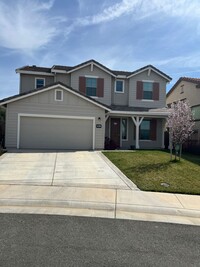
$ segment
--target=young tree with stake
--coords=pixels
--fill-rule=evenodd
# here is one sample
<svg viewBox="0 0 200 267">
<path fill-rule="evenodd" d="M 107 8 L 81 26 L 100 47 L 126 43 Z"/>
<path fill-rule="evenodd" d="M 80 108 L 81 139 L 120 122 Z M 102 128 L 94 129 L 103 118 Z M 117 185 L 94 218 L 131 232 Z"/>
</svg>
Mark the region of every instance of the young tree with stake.
<svg viewBox="0 0 200 267">
<path fill-rule="evenodd" d="M 189 104 L 188 101 L 178 101 L 177 103 L 173 103 L 171 106 L 171 110 L 170 114 L 167 119 L 167 126 L 169 130 L 170 147 L 171 161 L 172 159 L 172 147 L 176 148 L 175 149 L 175 160 L 179 152 L 179 160 L 180 160 L 182 152 L 182 144 L 186 141 L 187 141 L 193 132 L 194 121 L 193 120 L 193 115 Z"/>
</svg>

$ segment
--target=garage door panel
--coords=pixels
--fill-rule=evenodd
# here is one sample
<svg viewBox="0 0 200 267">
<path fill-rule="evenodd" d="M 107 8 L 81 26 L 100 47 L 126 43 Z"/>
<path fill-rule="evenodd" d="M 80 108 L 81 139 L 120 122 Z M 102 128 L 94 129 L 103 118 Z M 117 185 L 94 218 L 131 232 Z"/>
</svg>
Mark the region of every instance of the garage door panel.
<svg viewBox="0 0 200 267">
<path fill-rule="evenodd" d="M 93 131 L 93 121 L 88 119 L 76 119 L 54 118 L 28 117 L 21 117 L 20 124 L 20 148 L 39 149 L 77 149 L 83 150 L 92 149 Z"/>
</svg>

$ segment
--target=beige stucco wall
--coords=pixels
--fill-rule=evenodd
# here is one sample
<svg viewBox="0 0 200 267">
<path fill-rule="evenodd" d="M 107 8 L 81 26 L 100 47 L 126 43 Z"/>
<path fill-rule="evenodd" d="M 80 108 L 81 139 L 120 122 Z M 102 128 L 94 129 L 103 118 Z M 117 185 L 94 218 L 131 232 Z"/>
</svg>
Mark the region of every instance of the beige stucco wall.
<svg viewBox="0 0 200 267">
<path fill-rule="evenodd" d="M 184 99 L 187 99 L 189 102 L 191 106 L 192 106 L 200 104 L 200 88 L 196 88 L 196 84 L 185 81 L 181 81 L 173 91 L 168 95 L 166 100 L 167 104 L 171 104 L 172 102 Z M 183 93 L 181 93 L 181 88 L 183 85 Z"/>
</svg>

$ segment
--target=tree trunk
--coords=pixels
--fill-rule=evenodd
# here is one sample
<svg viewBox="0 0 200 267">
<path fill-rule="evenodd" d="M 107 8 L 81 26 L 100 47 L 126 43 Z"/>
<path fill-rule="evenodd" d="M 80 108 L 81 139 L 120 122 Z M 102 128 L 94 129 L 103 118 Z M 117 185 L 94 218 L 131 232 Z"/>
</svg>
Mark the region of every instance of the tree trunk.
<svg viewBox="0 0 200 267">
<path fill-rule="evenodd" d="M 170 153 L 170 161 L 172 161 L 172 141 L 171 134 L 169 131 L 169 139 Z"/>
<path fill-rule="evenodd" d="M 180 160 L 182 156 L 182 144 L 180 144 Z"/>
</svg>

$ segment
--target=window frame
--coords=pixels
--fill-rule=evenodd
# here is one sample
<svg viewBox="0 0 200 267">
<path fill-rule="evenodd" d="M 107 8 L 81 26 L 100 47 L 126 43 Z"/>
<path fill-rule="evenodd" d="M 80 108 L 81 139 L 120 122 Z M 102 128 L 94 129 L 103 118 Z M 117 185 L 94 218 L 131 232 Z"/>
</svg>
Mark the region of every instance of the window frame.
<svg viewBox="0 0 200 267">
<path fill-rule="evenodd" d="M 120 79 L 116 79 L 115 82 L 115 93 L 124 93 L 124 80 Z M 117 83 L 118 81 L 122 82 L 122 91 L 117 91 Z"/>
<path fill-rule="evenodd" d="M 184 84 L 180 86 L 180 94 L 183 94 L 184 92 Z"/>
<path fill-rule="evenodd" d="M 55 92 L 55 101 L 62 102 L 63 100 L 63 90 L 60 89 L 56 89 Z M 57 99 L 57 92 L 61 92 L 61 99 Z"/>
<path fill-rule="evenodd" d="M 97 93 L 97 89 L 98 77 L 96 76 L 85 76 L 85 80 L 86 78 L 85 83 L 85 90 L 86 96 L 88 96 L 92 98 L 98 98 Z M 87 87 L 88 89 L 87 84 L 87 79 L 96 79 L 96 90 L 96 95 L 91 95 L 87 94 Z M 91 88 L 95 88 L 95 87 L 89 87 Z"/>
<path fill-rule="evenodd" d="M 128 118 L 124 117 L 125 118 L 121 118 L 121 140 L 124 141 L 128 141 Z M 122 133 L 123 135 L 123 128 L 122 130 L 123 125 L 122 121 L 125 120 L 126 120 L 126 139 L 123 139 Z"/>
<path fill-rule="evenodd" d="M 150 80 L 142 80 L 143 85 L 142 86 L 143 90 L 142 95 L 142 100 L 145 101 L 151 101 L 149 102 L 154 101 L 153 96 L 153 87 L 154 81 Z M 144 94 L 145 90 L 144 89 L 144 84 L 146 83 L 151 84 L 152 88 L 151 87 L 151 92 L 152 96 L 151 94 L 151 99 L 149 98 L 144 98 Z"/>
<path fill-rule="evenodd" d="M 139 136 L 139 140 L 144 141 L 151 141 L 151 120 L 149 119 L 143 119 L 143 120 L 140 125 L 140 131 L 139 129 L 140 135 Z M 141 136 L 142 129 L 141 128 L 143 122 L 144 122 L 147 121 L 149 122 L 149 130 L 148 128 L 149 134 L 149 139 L 142 139 Z"/>
<path fill-rule="evenodd" d="M 35 89 L 38 89 L 45 86 L 45 78 L 37 77 L 35 77 Z M 43 80 L 43 86 L 37 87 L 37 80 Z"/>
<path fill-rule="evenodd" d="M 191 108 L 192 114 L 193 112 L 194 121 L 200 121 L 200 117 L 198 118 L 199 117 L 195 118 L 197 117 L 194 117 L 198 115 L 195 115 L 195 109 L 198 108 L 200 109 L 200 104 L 198 105 L 192 106 Z M 199 113 L 200 113 L 200 112 L 199 111 Z"/>
</svg>

